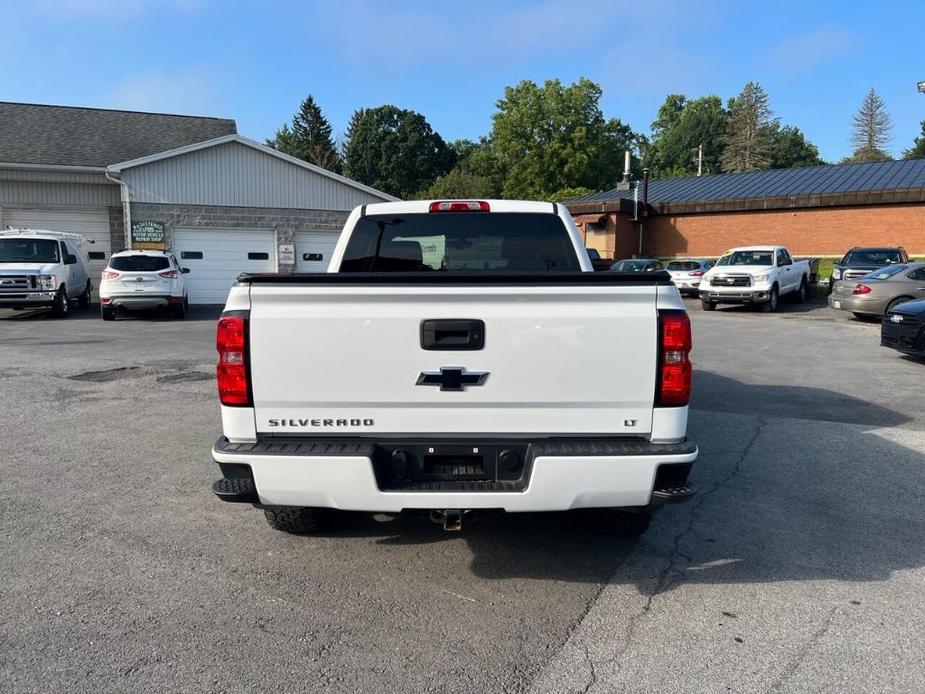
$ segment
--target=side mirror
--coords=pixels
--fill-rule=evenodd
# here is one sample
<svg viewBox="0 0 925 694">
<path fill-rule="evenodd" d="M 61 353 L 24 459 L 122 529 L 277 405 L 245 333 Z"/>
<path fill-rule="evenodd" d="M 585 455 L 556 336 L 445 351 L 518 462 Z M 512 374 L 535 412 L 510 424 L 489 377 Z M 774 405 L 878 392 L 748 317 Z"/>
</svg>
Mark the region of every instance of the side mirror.
<svg viewBox="0 0 925 694">
<path fill-rule="evenodd" d="M 189 270 L 191 269 L 183 267 L 185 268 L 181 268 L 181 273 L 183 274 L 187 274 L 191 271 Z"/>
<path fill-rule="evenodd" d="M 68 265 L 77 263 L 77 258 L 74 254 L 69 254 L 65 256 L 64 264 Z"/>
</svg>

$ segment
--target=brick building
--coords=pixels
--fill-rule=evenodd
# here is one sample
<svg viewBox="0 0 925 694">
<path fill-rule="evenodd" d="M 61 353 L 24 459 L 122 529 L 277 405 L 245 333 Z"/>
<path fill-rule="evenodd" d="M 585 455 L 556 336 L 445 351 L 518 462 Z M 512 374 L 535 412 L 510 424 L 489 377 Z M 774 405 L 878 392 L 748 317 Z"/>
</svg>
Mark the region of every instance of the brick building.
<svg viewBox="0 0 925 694">
<path fill-rule="evenodd" d="M 597 248 L 602 255 L 619 259 L 635 255 L 662 257 L 716 257 L 732 246 L 760 244 L 785 244 L 797 255 L 840 256 L 851 246 L 868 245 L 904 246 L 911 255 L 925 255 L 925 159 L 839 165 L 655 180 L 648 183 L 648 205 L 642 204 L 643 186 L 616 188 L 565 203 L 584 233 L 587 247 Z"/>
</svg>

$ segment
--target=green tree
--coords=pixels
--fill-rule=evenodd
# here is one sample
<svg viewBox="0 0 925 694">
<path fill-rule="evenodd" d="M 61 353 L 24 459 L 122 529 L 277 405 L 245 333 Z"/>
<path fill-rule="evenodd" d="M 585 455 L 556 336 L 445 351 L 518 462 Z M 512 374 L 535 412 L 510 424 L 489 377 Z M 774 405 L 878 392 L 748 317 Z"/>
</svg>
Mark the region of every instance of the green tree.
<svg viewBox="0 0 925 694">
<path fill-rule="evenodd" d="M 508 198 L 544 198 L 560 190 L 577 187 L 596 189 L 611 187 L 620 177 L 623 161 L 623 151 L 634 146 L 634 133 L 617 118 L 605 119 L 599 105 L 602 90 L 598 85 L 586 79 L 581 79 L 566 87 L 558 80 L 548 80 L 541 87 L 529 80 L 505 89 L 504 97 L 498 101 L 491 134 L 486 142 L 488 149 L 482 163 L 501 172 L 500 194 Z"/>
<path fill-rule="evenodd" d="M 854 148 L 853 154 L 845 162 L 860 163 L 892 160 L 892 158 L 885 149 L 892 140 L 892 122 L 883 99 L 871 88 L 865 97 L 858 111 L 852 119 L 852 128 L 851 143 Z"/>
<path fill-rule="evenodd" d="M 424 199 L 455 199 L 492 198 L 496 196 L 496 191 L 488 177 L 468 172 L 457 165 L 446 174 L 437 178 L 432 185 L 419 193 L 416 197 Z"/>
<path fill-rule="evenodd" d="M 340 157 L 333 141 L 331 125 L 313 98 L 310 94 L 301 102 L 299 110 L 294 116 L 290 125 L 285 123 L 272 139 L 266 141 L 267 145 L 287 154 L 332 171 L 339 171 L 341 167 Z"/>
<path fill-rule="evenodd" d="M 388 105 L 363 110 L 349 128 L 344 153 L 344 170 L 347 176 L 396 196 L 407 198 L 432 185 L 438 177 L 447 173 L 455 162 L 454 154 L 441 137 L 434 131 L 422 114 Z"/>
<path fill-rule="evenodd" d="M 652 136 L 647 148 L 643 145 L 644 157 L 654 176 L 659 178 L 697 174 L 698 149 L 702 146 L 703 150 L 702 173 L 707 174 L 720 171 L 727 126 L 728 115 L 719 96 L 712 95 L 688 101 L 683 95 L 672 94 L 667 97 L 651 127 Z"/>
<path fill-rule="evenodd" d="M 768 95 L 757 82 L 748 82 L 737 97 L 730 100 L 726 142 L 721 161 L 723 171 L 730 172 L 752 171 L 766 169 L 770 165 L 774 135 L 780 125 L 774 116 L 769 104 Z"/>
<path fill-rule="evenodd" d="M 908 159 L 921 158 L 925 157 L 925 121 L 921 121 L 921 132 L 919 136 L 914 139 L 913 146 L 909 149 L 903 151 L 903 159 Z"/>
<path fill-rule="evenodd" d="M 796 126 L 785 126 L 776 130 L 773 135 L 770 153 L 770 168 L 783 168 L 802 167 L 822 165 L 827 163 L 819 157 L 818 148 L 806 139 L 803 133 Z"/>
</svg>

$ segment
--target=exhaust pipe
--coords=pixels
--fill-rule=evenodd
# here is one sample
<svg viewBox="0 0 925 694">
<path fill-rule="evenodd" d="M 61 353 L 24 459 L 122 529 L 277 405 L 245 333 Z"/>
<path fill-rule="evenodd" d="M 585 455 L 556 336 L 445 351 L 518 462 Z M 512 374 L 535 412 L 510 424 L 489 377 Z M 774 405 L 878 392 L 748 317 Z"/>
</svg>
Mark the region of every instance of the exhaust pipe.
<svg viewBox="0 0 925 694">
<path fill-rule="evenodd" d="M 457 532 L 461 530 L 463 516 L 471 511 L 456 509 L 450 509 L 440 510 L 436 509 L 430 511 L 430 520 L 435 523 L 443 526 L 444 531 L 451 532 Z"/>
</svg>

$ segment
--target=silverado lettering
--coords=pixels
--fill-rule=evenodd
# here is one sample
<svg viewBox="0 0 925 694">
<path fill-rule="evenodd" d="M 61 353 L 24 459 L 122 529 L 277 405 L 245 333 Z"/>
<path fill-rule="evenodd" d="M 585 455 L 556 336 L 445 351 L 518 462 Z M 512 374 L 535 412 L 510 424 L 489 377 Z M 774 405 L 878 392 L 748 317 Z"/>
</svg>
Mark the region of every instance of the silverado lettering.
<svg viewBox="0 0 925 694">
<path fill-rule="evenodd" d="M 282 419 L 272 418 L 268 420 L 268 426 L 273 427 L 313 427 L 374 426 L 374 420 L 369 418 L 365 419 L 319 419 L 298 418 Z"/>
</svg>

